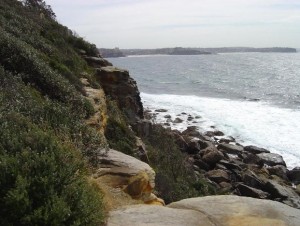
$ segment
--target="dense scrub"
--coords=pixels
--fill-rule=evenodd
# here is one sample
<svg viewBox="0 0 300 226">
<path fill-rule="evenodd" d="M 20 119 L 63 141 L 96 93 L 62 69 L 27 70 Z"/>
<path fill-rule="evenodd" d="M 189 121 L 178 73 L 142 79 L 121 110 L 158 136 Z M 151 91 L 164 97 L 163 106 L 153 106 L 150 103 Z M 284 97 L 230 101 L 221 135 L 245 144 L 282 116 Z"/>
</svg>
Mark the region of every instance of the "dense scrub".
<svg viewBox="0 0 300 226">
<path fill-rule="evenodd" d="M 43 131 L 35 125 L 31 123 L 29 119 L 17 113 L 10 113 L 0 118 L 0 187 L 0 219 L 1 225 L 92 225 L 99 224 L 103 218 L 102 213 L 101 197 L 94 188 L 87 183 L 84 173 L 85 169 L 81 155 L 69 145 L 60 143 L 54 135 L 48 132 Z"/>
<path fill-rule="evenodd" d="M 187 198 L 208 195 L 212 195 L 216 194 L 216 190 L 202 178 L 199 178 L 195 175 L 192 167 L 187 160 L 188 156 L 187 154 L 180 151 L 170 130 L 164 128 L 160 125 L 153 125 L 150 135 L 146 138 L 150 165 L 156 170 L 156 189 L 159 197 L 163 198 L 167 204 L 168 203 Z"/>
<path fill-rule="evenodd" d="M 110 99 L 107 101 L 108 107 L 108 114 L 109 116 L 105 133 L 105 137 L 106 137 L 111 148 L 122 152 L 129 155 L 134 156 L 136 157 L 134 152 L 136 140 L 134 132 L 128 127 L 128 121 L 126 117 L 117 106 L 116 102 Z"/>
<path fill-rule="evenodd" d="M 95 46 L 74 35 L 69 29 L 56 22 L 53 17 L 41 16 L 40 11 L 32 7 L 25 6 L 17 0 L 0 0 L 0 175 L 0 219 L 1 225 L 97 225 L 103 220 L 101 196 L 96 188 L 87 181 L 89 166 L 98 164 L 97 159 L 98 149 L 105 146 L 96 131 L 86 126 L 84 120 L 93 113 L 91 103 L 85 98 L 79 78 L 85 76 L 92 81 L 93 69 L 89 67 L 79 54 L 79 52 L 94 56 L 98 54 Z"/>
</svg>

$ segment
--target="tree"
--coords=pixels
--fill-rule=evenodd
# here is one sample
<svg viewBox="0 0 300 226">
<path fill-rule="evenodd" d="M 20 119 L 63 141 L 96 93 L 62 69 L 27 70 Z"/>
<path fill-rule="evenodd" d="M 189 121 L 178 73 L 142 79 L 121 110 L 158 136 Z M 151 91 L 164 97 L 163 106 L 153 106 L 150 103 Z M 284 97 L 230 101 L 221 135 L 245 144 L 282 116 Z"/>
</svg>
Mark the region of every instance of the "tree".
<svg viewBox="0 0 300 226">
<path fill-rule="evenodd" d="M 43 0 L 24 0 L 22 1 L 25 6 L 33 9 L 36 10 L 40 11 L 41 15 L 43 14 L 43 15 L 52 19 L 55 19 L 56 17 L 56 16 L 52 9 L 50 5 L 47 5 L 45 1 Z"/>
</svg>

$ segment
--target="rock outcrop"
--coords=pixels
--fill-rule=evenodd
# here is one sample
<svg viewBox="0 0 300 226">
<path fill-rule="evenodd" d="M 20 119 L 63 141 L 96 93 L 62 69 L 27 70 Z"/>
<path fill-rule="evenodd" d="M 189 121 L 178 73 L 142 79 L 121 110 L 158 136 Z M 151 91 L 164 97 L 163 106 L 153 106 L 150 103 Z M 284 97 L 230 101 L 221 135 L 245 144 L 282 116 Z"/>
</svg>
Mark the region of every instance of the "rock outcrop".
<svg viewBox="0 0 300 226">
<path fill-rule="evenodd" d="M 159 199 L 152 193 L 155 186 L 155 172 L 148 164 L 141 161 L 135 158 L 122 153 L 112 149 L 108 150 L 104 150 L 104 149 L 100 151 L 99 159 L 101 164 L 99 169 L 95 173 L 93 176 L 100 184 L 104 183 L 113 189 L 119 188 L 120 192 L 124 192 L 131 196 L 133 199 L 140 200 L 148 204 L 157 204 L 162 205 L 164 204 L 163 200 Z"/>
<path fill-rule="evenodd" d="M 226 195 L 227 196 L 211 196 L 194 198 L 182 200 L 178 202 L 172 203 L 166 207 L 158 206 L 132 205 L 111 212 L 108 221 L 108 226 L 125 226 L 129 225 L 133 226 L 148 225 L 163 226 L 167 225 L 180 226 L 194 226 L 198 225 L 203 226 L 261 226 L 296 226 L 300 225 L 300 210 L 290 207 L 278 202 L 267 200 L 261 200 L 252 198 Z"/>
<path fill-rule="evenodd" d="M 106 60 L 100 57 L 85 56 L 84 58 L 87 62 L 89 66 L 96 68 L 108 66 L 112 66 L 112 64 Z"/>
<path fill-rule="evenodd" d="M 106 95 L 111 98 L 117 102 L 119 108 L 124 111 L 126 115 L 129 119 L 131 123 L 135 123 L 139 119 L 143 118 L 143 106 L 141 100 L 139 91 L 135 80 L 130 77 L 128 71 L 111 66 L 107 66 L 105 67 L 101 67 L 97 69 L 96 79 L 104 89 Z"/>
<path fill-rule="evenodd" d="M 86 98 L 89 100 L 92 105 L 94 109 L 94 114 L 86 120 L 86 124 L 96 129 L 99 133 L 101 137 L 103 143 L 106 143 L 106 139 L 104 135 L 105 130 L 107 123 L 107 114 L 106 97 L 104 92 L 102 88 L 96 89 L 91 87 L 90 84 L 86 78 L 80 78 L 81 81 L 84 86 L 83 88 L 86 94 Z"/>
</svg>

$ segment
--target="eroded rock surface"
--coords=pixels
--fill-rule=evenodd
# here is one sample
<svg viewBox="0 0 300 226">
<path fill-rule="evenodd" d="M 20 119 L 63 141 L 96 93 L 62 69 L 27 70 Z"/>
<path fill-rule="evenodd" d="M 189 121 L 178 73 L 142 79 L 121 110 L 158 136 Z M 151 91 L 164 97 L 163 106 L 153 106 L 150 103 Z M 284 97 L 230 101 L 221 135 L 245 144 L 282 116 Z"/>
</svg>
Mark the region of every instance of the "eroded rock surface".
<svg viewBox="0 0 300 226">
<path fill-rule="evenodd" d="M 123 192 L 127 193 L 134 199 L 142 200 L 144 203 L 151 204 L 164 204 L 163 200 L 159 199 L 152 193 L 155 186 L 155 173 L 153 169 L 146 163 L 118 151 L 112 149 L 108 150 L 108 151 L 104 149 L 100 151 L 99 159 L 101 164 L 101 168 L 99 168 L 93 176 L 96 179 L 112 188 L 121 188 Z"/>
<path fill-rule="evenodd" d="M 141 100 L 139 91 L 135 80 L 130 77 L 128 71 L 111 66 L 107 66 L 105 67 L 97 68 L 97 72 L 96 77 L 98 82 L 100 83 L 104 90 L 106 95 L 111 97 L 112 99 L 116 101 L 120 109 L 124 111 L 131 122 L 133 123 L 137 121 L 137 118 L 143 118 L 143 106 Z"/>
<path fill-rule="evenodd" d="M 210 196 L 187 199 L 172 203 L 166 207 L 158 206 L 132 205 L 111 212 L 108 221 L 108 226 L 123 226 L 128 225 L 137 226 L 148 225 L 163 226 L 168 225 L 179 226 L 208 226 L 212 225 L 217 226 L 300 226 L 300 210 L 290 207 L 278 202 L 267 200 L 263 200 L 246 197 L 234 196 L 227 195 L 229 196 Z"/>
</svg>

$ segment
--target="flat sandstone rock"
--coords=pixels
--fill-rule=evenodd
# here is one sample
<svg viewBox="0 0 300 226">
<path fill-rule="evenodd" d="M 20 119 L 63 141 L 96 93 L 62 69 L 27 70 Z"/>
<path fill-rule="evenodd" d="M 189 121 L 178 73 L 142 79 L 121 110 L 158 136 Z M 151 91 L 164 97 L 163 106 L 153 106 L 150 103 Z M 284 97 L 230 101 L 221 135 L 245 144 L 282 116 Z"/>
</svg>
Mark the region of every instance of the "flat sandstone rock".
<svg viewBox="0 0 300 226">
<path fill-rule="evenodd" d="M 245 197 L 225 195 L 223 196 L 214 196 L 200 197 L 182 200 L 168 205 L 168 207 L 156 206 L 136 205 L 130 206 L 111 212 L 108 221 L 108 226 L 121 226 L 129 225 L 136 226 L 149 225 L 162 226 L 166 225 L 181 226 L 208 226 L 212 225 L 217 226 L 287 226 L 300 226 L 300 210 L 293 208 L 281 203 L 269 200 L 263 200 Z"/>
</svg>

